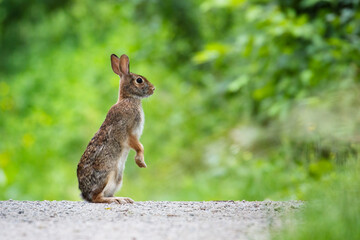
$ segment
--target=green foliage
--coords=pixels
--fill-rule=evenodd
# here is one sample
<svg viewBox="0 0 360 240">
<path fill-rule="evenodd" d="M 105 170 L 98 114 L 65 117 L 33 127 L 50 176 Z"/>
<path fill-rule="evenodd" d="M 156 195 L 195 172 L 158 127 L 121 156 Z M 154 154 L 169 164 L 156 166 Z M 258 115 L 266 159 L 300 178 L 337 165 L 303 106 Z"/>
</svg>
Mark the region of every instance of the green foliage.
<svg viewBox="0 0 360 240">
<path fill-rule="evenodd" d="M 350 159 L 356 159 L 359 151 L 360 122 L 359 105 L 360 14 L 358 1 L 212 1 L 150 1 L 138 0 L 133 2 L 119 1 L 33 1 L 21 4 L 17 1 L 0 1 L 0 41 L 1 47 L 0 74 L 0 199 L 61 199 L 80 200 L 76 176 L 76 166 L 88 142 L 101 124 L 108 110 L 116 101 L 119 81 L 110 68 L 110 53 L 130 55 L 131 71 L 145 75 L 156 87 L 156 93 L 143 103 L 146 121 L 142 142 L 145 148 L 145 159 L 149 168 L 140 170 L 133 162 L 133 152 L 126 166 L 123 189 L 119 194 L 139 200 L 209 200 L 232 199 L 261 200 L 266 199 L 281 200 L 306 198 L 315 185 L 325 183 Z"/>
<path fill-rule="evenodd" d="M 304 211 L 297 214 L 296 219 L 292 219 L 282 231 L 274 233 L 274 239 L 352 239 L 356 239 L 360 234 L 359 221 L 360 223 L 360 184 L 360 166 L 359 161 L 350 160 L 345 166 L 339 168 L 337 172 L 331 175 L 325 181 L 311 185 L 311 191 L 308 192 L 307 197 L 313 201 L 308 202 Z"/>
</svg>

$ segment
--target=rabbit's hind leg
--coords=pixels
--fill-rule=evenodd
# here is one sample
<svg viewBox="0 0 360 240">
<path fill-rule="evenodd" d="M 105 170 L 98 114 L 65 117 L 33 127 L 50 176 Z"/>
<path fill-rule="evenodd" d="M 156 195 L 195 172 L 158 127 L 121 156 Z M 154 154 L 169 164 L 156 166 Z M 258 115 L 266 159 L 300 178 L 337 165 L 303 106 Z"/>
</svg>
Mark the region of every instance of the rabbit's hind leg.
<svg viewBox="0 0 360 240">
<path fill-rule="evenodd" d="M 131 203 L 135 202 L 130 198 L 124 197 L 113 197 L 114 193 L 120 188 L 122 181 L 122 176 L 115 177 L 117 175 L 115 171 L 114 171 L 109 174 L 109 175 L 107 179 L 107 182 L 105 186 L 101 192 L 97 194 L 93 195 L 93 197 L 92 202 L 97 203 L 118 203 L 120 204 Z"/>
</svg>

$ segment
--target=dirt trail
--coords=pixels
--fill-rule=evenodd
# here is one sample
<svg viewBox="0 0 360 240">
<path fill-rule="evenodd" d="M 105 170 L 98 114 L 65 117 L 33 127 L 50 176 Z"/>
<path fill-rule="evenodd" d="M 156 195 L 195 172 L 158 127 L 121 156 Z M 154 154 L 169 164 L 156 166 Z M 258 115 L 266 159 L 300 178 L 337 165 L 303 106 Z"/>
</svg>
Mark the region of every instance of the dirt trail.
<svg viewBox="0 0 360 240">
<path fill-rule="evenodd" d="M 189 202 L 158 202 L 150 201 L 124 205 L 108 204 L 94 204 L 83 202 L 59 201 L 0 201 L 0 240 L 15 239 L 65 239 L 69 240 L 76 239 L 114 239 L 118 240 L 135 239 L 255 239 L 270 239 L 269 228 L 281 225 L 280 217 L 301 207 L 302 203 L 297 201 L 281 202 L 266 201 L 258 202 L 235 201 Z"/>
</svg>

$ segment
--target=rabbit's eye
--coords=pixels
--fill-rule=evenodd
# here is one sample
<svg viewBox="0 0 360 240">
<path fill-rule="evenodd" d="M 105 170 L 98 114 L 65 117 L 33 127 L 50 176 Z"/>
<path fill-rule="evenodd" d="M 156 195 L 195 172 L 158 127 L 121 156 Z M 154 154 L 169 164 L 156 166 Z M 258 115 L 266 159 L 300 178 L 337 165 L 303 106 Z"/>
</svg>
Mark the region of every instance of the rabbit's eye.
<svg viewBox="0 0 360 240">
<path fill-rule="evenodd" d="M 141 83 L 143 82 L 142 78 L 138 78 L 137 77 L 136 82 L 140 84 Z"/>
</svg>

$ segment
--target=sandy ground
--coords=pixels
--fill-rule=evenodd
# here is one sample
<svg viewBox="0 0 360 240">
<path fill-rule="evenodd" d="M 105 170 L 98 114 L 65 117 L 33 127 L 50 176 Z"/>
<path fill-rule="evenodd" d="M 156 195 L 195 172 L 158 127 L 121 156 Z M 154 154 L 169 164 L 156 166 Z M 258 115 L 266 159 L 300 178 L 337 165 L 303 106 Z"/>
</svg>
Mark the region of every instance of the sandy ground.
<svg viewBox="0 0 360 240">
<path fill-rule="evenodd" d="M 270 228 L 278 228 L 282 224 L 281 216 L 286 215 L 299 209 L 303 204 L 297 201 L 281 202 L 264 201 L 260 202 L 231 201 L 193 202 L 156 202 L 150 201 L 124 205 L 112 204 L 95 204 L 83 202 L 61 201 L 0 201 L 0 240 L 11 239 L 64 239 L 68 240 L 77 239 L 114 239 L 118 240 L 129 239 L 207 239 L 270 239 Z"/>
</svg>

